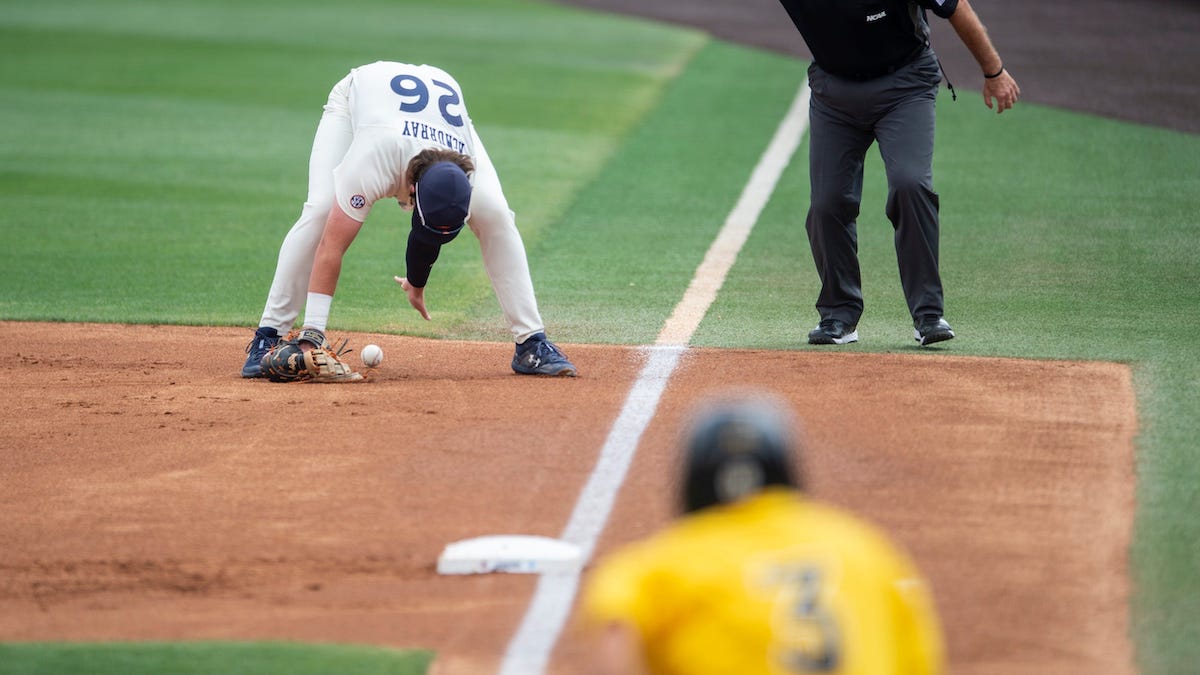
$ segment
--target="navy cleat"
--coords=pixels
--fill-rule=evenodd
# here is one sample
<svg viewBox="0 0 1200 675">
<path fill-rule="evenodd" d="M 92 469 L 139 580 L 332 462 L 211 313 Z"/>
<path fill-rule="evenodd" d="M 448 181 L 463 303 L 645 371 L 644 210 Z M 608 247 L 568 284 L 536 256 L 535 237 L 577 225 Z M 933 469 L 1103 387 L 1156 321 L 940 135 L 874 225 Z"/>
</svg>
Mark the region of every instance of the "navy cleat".
<svg viewBox="0 0 1200 675">
<path fill-rule="evenodd" d="M 268 327 L 261 327 L 256 330 L 254 337 L 246 347 L 247 358 L 241 372 L 242 378 L 257 378 L 265 376 L 261 363 L 262 359 L 274 346 L 280 342 L 280 337 L 276 329 Z"/>
<path fill-rule="evenodd" d="M 575 377 L 578 372 L 576 368 L 556 346 L 547 339 L 544 333 L 539 332 L 531 336 L 523 343 L 516 345 L 515 352 L 512 362 L 512 369 L 520 374 Z"/>
<path fill-rule="evenodd" d="M 914 322 L 914 339 L 924 346 L 952 339 L 955 335 L 949 324 L 939 316 L 930 314 L 922 316 Z"/>
</svg>

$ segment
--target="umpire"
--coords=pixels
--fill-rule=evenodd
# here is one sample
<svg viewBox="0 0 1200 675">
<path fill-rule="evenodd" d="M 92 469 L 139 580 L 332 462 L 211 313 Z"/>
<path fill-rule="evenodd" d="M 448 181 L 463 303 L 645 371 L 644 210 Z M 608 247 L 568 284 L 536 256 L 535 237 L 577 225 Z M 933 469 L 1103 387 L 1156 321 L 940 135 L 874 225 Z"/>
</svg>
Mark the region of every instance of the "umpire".
<svg viewBox="0 0 1200 675">
<path fill-rule="evenodd" d="M 864 309 L 857 249 L 856 219 L 860 209 L 865 154 L 872 143 L 877 140 L 888 178 L 887 215 L 896 230 L 894 240 L 903 290 L 913 321 L 915 338 L 922 346 L 954 338 L 954 332 L 944 318 L 943 290 L 938 261 L 938 196 L 931 185 L 936 96 L 941 76 L 941 67 L 930 45 L 926 9 L 949 22 L 982 69 L 984 104 L 1000 113 L 1014 105 L 1021 90 L 1009 74 L 968 0 L 781 0 L 814 57 L 808 73 L 812 96 L 810 108 L 810 167 L 811 199 L 806 225 L 812 254 L 822 285 L 816 304 L 821 322 L 807 335 L 810 344 L 844 344 L 858 341 L 857 325 Z"/>
</svg>

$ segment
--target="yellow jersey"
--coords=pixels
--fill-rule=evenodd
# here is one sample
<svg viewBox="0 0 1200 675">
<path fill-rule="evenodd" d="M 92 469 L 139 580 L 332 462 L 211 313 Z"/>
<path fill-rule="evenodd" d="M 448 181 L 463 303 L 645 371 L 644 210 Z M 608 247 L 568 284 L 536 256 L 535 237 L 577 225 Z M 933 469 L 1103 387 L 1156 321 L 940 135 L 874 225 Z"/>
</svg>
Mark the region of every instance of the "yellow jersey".
<svg viewBox="0 0 1200 675">
<path fill-rule="evenodd" d="M 941 630 L 930 592 L 912 562 L 875 527 L 839 509 L 810 500 L 789 489 L 773 488 L 741 502 L 704 509 L 685 517 L 645 541 L 633 543 L 602 560 L 587 580 L 581 608 L 583 621 L 600 626 L 616 621 L 631 625 L 640 635 L 646 663 L 655 675 L 732 675 L 826 673 L 841 675 L 941 674 L 944 660 Z"/>
</svg>

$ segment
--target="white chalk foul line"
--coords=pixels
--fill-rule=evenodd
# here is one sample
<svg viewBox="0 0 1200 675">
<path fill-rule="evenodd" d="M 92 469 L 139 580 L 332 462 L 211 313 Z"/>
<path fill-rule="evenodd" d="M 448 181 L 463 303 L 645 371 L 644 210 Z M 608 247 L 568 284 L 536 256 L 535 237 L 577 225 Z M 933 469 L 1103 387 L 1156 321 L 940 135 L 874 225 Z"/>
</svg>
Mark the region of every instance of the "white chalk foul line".
<svg viewBox="0 0 1200 675">
<path fill-rule="evenodd" d="M 810 93 L 806 82 L 801 88 L 700 266 L 682 299 L 662 329 L 654 347 L 644 348 L 648 358 L 629 394 L 560 538 L 581 547 L 581 561 L 589 561 L 644 432 L 653 418 L 659 402 L 685 348 L 712 303 L 783 172 L 798 147 L 807 125 Z M 499 675 L 542 675 L 549 661 L 550 655 L 569 616 L 581 580 L 578 573 L 541 575 L 528 611 L 507 648 Z"/>
<path fill-rule="evenodd" d="M 697 270 L 683 298 L 677 305 L 659 335 L 657 344 L 687 345 L 713 302 L 737 256 L 795 152 L 807 127 L 810 92 L 806 82 L 800 90 L 751 176 L 740 197 Z"/>
</svg>

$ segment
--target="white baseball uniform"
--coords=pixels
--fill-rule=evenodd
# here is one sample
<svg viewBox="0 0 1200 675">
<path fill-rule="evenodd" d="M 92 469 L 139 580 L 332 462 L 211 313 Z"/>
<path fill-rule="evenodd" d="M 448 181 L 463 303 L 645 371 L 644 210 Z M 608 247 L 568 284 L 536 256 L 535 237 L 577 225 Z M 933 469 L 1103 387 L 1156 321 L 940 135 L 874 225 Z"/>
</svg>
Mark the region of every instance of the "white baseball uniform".
<svg viewBox="0 0 1200 675">
<path fill-rule="evenodd" d="M 473 187 L 467 224 L 480 242 L 483 262 L 516 343 L 545 329 L 537 305 L 524 246 L 495 169 L 469 117 L 458 83 L 446 72 L 433 66 L 381 61 L 354 69 L 332 88 L 315 135 L 310 159 L 308 195 L 300 216 L 283 241 L 272 286 L 259 324 L 286 334 L 304 308 L 315 254 L 329 213 L 335 203 L 349 216 L 363 223 L 377 200 L 392 196 L 405 203 L 410 197 L 400 192 L 409 160 L 426 148 L 448 148 L 472 157 L 476 170 L 469 176 Z"/>
</svg>

